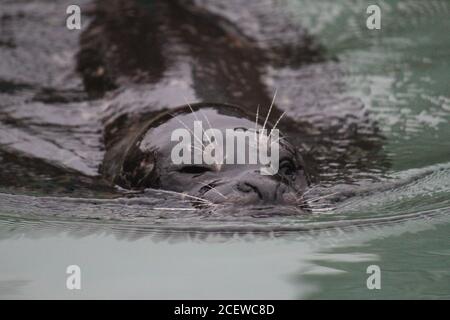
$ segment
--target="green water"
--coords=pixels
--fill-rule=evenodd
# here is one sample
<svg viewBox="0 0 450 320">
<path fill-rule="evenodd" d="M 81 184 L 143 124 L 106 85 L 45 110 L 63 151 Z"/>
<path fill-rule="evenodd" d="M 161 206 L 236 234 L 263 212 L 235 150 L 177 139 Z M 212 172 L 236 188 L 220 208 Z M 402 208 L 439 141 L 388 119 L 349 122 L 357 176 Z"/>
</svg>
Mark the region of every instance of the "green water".
<svg viewBox="0 0 450 320">
<path fill-rule="evenodd" d="M 291 0 L 290 4 L 300 20 L 326 47 L 330 56 L 338 57 L 346 71 L 344 77 L 348 94 L 361 98 L 379 123 L 387 139 L 385 149 L 392 162 L 391 175 L 405 177 L 423 172 L 421 178 L 400 187 L 353 200 L 347 208 L 333 215 L 321 217 L 320 221 L 335 221 L 349 217 L 374 220 L 361 226 L 337 227 L 318 231 L 259 234 L 168 233 L 109 222 L 66 221 L 59 219 L 22 219 L 12 215 L 13 202 L 3 203 L 0 224 L 0 298 L 255 298 L 318 299 L 322 298 L 357 299 L 450 298 L 450 59 L 450 1 L 378 1 L 382 11 L 382 30 L 369 30 L 365 27 L 366 9 L 371 1 L 307 1 Z M 73 264 L 81 267 L 81 290 L 67 290 L 66 285 L 66 267 Z M 381 289 L 367 289 L 367 268 L 376 264 L 381 270 Z M 379 219 L 384 217 L 404 217 L 393 222 Z M 44 205 L 35 210 L 46 210 Z"/>
</svg>

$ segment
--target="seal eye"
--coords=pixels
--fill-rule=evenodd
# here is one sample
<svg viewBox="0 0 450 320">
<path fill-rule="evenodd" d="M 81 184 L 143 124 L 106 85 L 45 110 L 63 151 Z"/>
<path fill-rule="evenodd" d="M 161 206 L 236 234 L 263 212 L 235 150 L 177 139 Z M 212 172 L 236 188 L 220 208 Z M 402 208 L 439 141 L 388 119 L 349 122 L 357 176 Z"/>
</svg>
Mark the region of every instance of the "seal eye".
<svg viewBox="0 0 450 320">
<path fill-rule="evenodd" d="M 287 159 L 281 162 L 279 170 L 279 174 L 283 176 L 291 176 L 295 174 L 296 168 L 294 164 L 291 160 Z"/>
<path fill-rule="evenodd" d="M 192 174 L 202 174 L 206 172 L 213 171 L 209 168 L 204 166 L 196 166 L 190 165 L 192 166 L 185 166 L 181 168 L 178 170 L 177 171 L 181 173 Z"/>
</svg>

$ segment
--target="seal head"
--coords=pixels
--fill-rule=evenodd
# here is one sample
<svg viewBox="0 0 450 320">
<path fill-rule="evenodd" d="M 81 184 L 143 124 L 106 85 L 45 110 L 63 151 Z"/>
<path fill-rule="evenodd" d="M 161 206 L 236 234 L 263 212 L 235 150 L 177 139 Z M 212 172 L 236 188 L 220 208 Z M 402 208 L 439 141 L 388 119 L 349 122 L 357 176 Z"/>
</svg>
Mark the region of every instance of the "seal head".
<svg viewBox="0 0 450 320">
<path fill-rule="evenodd" d="M 309 180 L 304 167 L 304 162 L 298 151 L 281 134 L 275 141 L 268 139 L 270 146 L 276 143 L 278 147 L 276 161 L 275 170 L 270 171 L 259 163 L 249 161 L 252 150 L 251 138 L 265 126 L 267 130 L 266 139 L 270 138 L 275 128 L 263 119 L 256 120 L 255 116 L 249 115 L 241 108 L 233 105 L 206 103 L 200 103 L 178 107 L 174 110 L 160 114 L 144 123 L 139 130 L 131 130 L 135 135 L 121 143 L 119 148 L 113 148 L 117 157 L 111 158 L 118 163 L 111 167 L 115 171 L 110 176 L 115 183 L 126 189 L 139 190 L 150 188 L 157 188 L 186 194 L 203 199 L 215 204 L 253 205 L 265 203 L 289 205 L 296 205 L 300 196 L 308 186 Z M 244 161 L 242 161 L 242 150 L 237 147 L 230 153 L 219 148 L 218 137 L 229 138 L 231 133 L 239 131 L 251 139 L 245 140 L 244 149 L 250 150 Z M 209 161 L 205 159 L 195 160 L 196 151 L 200 151 L 200 156 L 208 152 L 209 147 Z M 187 139 L 181 139 L 177 132 L 184 132 Z M 229 140 L 219 145 L 229 147 Z M 176 160 L 174 155 L 188 161 Z M 211 152 L 211 145 L 218 147 Z M 198 130 L 198 124 L 202 125 L 202 130 Z"/>
</svg>

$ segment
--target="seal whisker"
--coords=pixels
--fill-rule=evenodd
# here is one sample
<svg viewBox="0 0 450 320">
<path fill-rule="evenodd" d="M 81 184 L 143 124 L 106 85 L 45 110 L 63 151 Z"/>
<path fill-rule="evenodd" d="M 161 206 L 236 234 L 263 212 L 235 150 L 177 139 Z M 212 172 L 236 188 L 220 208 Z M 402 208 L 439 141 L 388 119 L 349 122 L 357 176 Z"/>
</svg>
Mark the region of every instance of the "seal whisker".
<svg viewBox="0 0 450 320">
<path fill-rule="evenodd" d="M 336 209 L 336 207 L 334 206 L 326 206 L 328 205 L 320 206 L 310 206 L 312 205 L 305 203 L 303 203 L 298 205 L 299 208 L 303 208 L 312 210 L 316 210 L 331 211 Z"/>
<path fill-rule="evenodd" d="M 199 209 L 196 208 L 177 208 L 173 207 L 175 208 L 165 207 L 155 207 L 154 209 L 158 210 L 175 211 L 195 211 Z"/>
<path fill-rule="evenodd" d="M 272 135 L 273 129 L 274 131 L 281 120 L 282 118 L 286 113 L 286 111 L 284 111 L 277 120 L 274 125 L 270 132 L 269 137 L 269 139 Z M 278 140 L 281 138 L 277 139 Z"/>
<path fill-rule="evenodd" d="M 189 108 L 196 119 L 198 122 L 199 120 L 192 107 L 189 102 L 188 102 L 186 97 L 184 95 L 184 99 Z"/>
<path fill-rule="evenodd" d="M 306 199 L 307 202 L 313 202 L 326 198 L 330 197 L 334 195 L 338 194 L 338 192 L 336 192 L 323 196 L 318 197 L 311 199 Z"/>
<path fill-rule="evenodd" d="M 213 129 L 210 122 L 208 117 L 204 114 L 202 110 L 200 110 L 200 114 L 201 113 L 203 117 L 206 121 L 210 129 Z"/>
<path fill-rule="evenodd" d="M 316 207 L 306 206 L 311 209 L 326 210 L 333 210 L 337 208 L 333 207 Z"/>
<path fill-rule="evenodd" d="M 260 106 L 258 103 L 257 107 L 255 121 L 255 142 L 257 139 L 257 129 L 258 125 L 259 111 Z"/>
<path fill-rule="evenodd" d="M 316 208 L 323 207 L 331 205 L 332 204 L 327 203 L 313 202 L 309 202 L 308 200 L 302 199 L 298 199 L 297 203 L 304 203 L 304 204 L 309 206 L 310 207 L 314 207 Z"/>
<path fill-rule="evenodd" d="M 211 130 L 213 129 L 210 122 L 208 117 L 204 114 L 202 110 L 200 110 L 200 112 L 206 121 L 208 125 Z M 208 134 L 205 133 L 205 135 L 206 135 L 208 139 L 210 144 L 212 144 L 212 142 Z M 218 165 L 219 167 L 219 164 L 214 158 L 214 161 L 217 167 Z M 225 163 L 225 160 L 227 156 L 226 154 L 223 160 L 223 163 Z M 191 109 L 192 111 L 192 108 Z"/>
<path fill-rule="evenodd" d="M 210 184 L 199 182 L 197 182 L 197 183 L 209 188 L 213 191 L 217 193 L 218 194 L 223 197 L 223 198 L 228 200 L 228 197 L 227 197 L 220 192 L 214 187 Z"/>
<path fill-rule="evenodd" d="M 208 204 L 208 201 L 204 200 L 206 201 L 200 201 L 196 199 L 182 199 L 178 201 L 185 202 L 193 203 L 204 204 Z"/>
<path fill-rule="evenodd" d="M 302 203 L 306 203 L 311 206 L 319 206 L 326 205 L 327 203 L 312 201 L 307 200 L 309 199 L 305 199 L 300 197 L 298 200 L 299 201 L 304 202 Z"/>
<path fill-rule="evenodd" d="M 178 195 L 184 197 L 182 198 L 186 197 L 194 199 L 198 201 L 204 202 L 207 204 L 213 205 L 214 204 L 210 201 L 209 200 L 194 196 L 187 194 L 174 191 L 158 189 L 157 192 L 165 193 L 170 194 Z"/>
<path fill-rule="evenodd" d="M 255 121 L 255 132 L 258 126 L 259 112 L 260 106 L 258 103 L 257 107 Z"/>
<path fill-rule="evenodd" d="M 311 209 L 312 213 L 323 213 L 321 214 L 326 213 L 328 213 L 334 210 L 334 209 L 327 210 L 323 209 L 324 210 L 318 209 L 312 209 L 312 211 Z"/>
<path fill-rule="evenodd" d="M 202 139 L 198 138 L 192 130 L 181 120 L 177 118 L 176 117 L 175 115 L 171 114 L 170 114 L 173 118 L 174 119 L 175 119 L 187 129 L 192 135 L 193 136 L 197 139 L 197 142 L 198 140 L 205 149 L 206 147 L 203 142 Z"/>
<path fill-rule="evenodd" d="M 307 192 L 302 193 L 300 196 L 301 199 L 309 201 L 311 199 L 305 199 L 305 195 L 306 195 L 312 191 L 314 191 L 318 189 L 319 187 L 320 189 L 320 185 L 316 184 L 318 185 L 315 185 L 311 187 L 307 190 L 305 191 Z M 302 190 L 299 190 L 297 193 L 298 196 Z M 313 197 L 312 199 L 314 199 Z"/>
<path fill-rule="evenodd" d="M 301 198 L 302 198 L 307 194 L 313 190 L 314 190 L 318 187 L 316 186 L 312 186 L 314 187 L 310 187 L 306 192 L 302 193 Z M 303 190 L 301 190 L 297 192 L 297 194 L 301 192 Z"/>
<path fill-rule="evenodd" d="M 326 208 L 331 206 L 331 204 L 327 203 L 310 203 L 306 201 L 300 199 L 300 200 L 295 203 L 302 205 L 300 206 L 303 206 L 313 208 Z"/>
<path fill-rule="evenodd" d="M 274 95 L 270 106 L 264 122 L 263 127 L 262 129 L 264 130 L 266 125 L 272 109 L 274 102 L 276 98 L 277 93 L 277 89 L 275 89 Z"/>
<path fill-rule="evenodd" d="M 302 207 L 303 207 L 311 209 L 335 209 L 335 207 L 327 206 L 312 206 L 305 204 L 299 206 Z"/>
<path fill-rule="evenodd" d="M 202 152 L 204 151 L 200 148 L 192 145 L 188 146 L 192 149 L 198 150 Z"/>
<path fill-rule="evenodd" d="M 271 146 L 275 143 L 279 142 L 277 141 L 282 141 L 286 139 L 286 137 L 280 137 L 275 141 L 271 142 Z"/>
<path fill-rule="evenodd" d="M 187 104 L 192 113 L 197 121 L 200 121 L 193 109 L 189 102 L 188 102 L 186 97 L 184 97 L 185 101 Z M 202 135 L 203 134 L 205 134 L 210 144 L 212 144 L 211 138 L 210 138 L 208 134 L 207 135 L 203 129 Z M 206 116 L 206 119 L 208 123 L 210 128 L 212 129 L 212 128 Z M 205 116 L 202 111 L 200 111 L 202 114 L 205 119 Z M 203 148 L 204 147 L 205 147 L 203 143 L 202 141 Z M 216 164 L 217 166 L 217 163 Z"/>
<path fill-rule="evenodd" d="M 209 119 L 205 115 L 200 109 L 200 112 L 203 116 L 205 120 L 206 120 L 208 125 L 211 130 L 212 128 L 212 127 L 209 121 Z M 210 144 L 212 144 L 212 142 L 210 136 L 204 132 Z M 192 108 L 191 109 L 192 111 Z"/>
</svg>

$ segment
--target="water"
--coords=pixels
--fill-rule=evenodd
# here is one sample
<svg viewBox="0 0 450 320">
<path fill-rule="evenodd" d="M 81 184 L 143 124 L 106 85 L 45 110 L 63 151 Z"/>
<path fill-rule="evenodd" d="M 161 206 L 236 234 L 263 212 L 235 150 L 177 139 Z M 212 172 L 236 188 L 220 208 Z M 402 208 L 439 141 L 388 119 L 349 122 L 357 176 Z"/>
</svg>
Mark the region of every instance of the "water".
<svg viewBox="0 0 450 320">
<path fill-rule="evenodd" d="M 220 216 L 208 219 L 191 211 L 176 212 L 153 209 L 163 205 L 156 196 L 145 199 L 112 198 L 108 190 L 80 191 L 78 199 L 56 197 L 40 185 L 36 194 L 20 191 L 21 185 L 0 192 L 0 297 L 5 298 L 308 298 L 370 298 L 450 298 L 450 98 L 449 94 L 450 48 L 450 3 L 446 1 L 382 1 L 382 30 L 373 32 L 365 28 L 367 1 L 313 1 L 290 0 L 290 4 L 301 22 L 326 46 L 328 54 L 338 58 L 342 66 L 347 95 L 361 98 L 378 122 L 386 139 L 383 147 L 391 162 L 388 187 L 346 199 L 334 211 L 307 217 L 271 216 L 248 217 L 238 213 L 226 219 Z M 67 265 L 78 264 L 82 271 L 82 290 L 67 290 L 65 286 Z M 375 264 L 381 268 L 381 290 L 368 290 L 366 268 Z M 92 169 L 75 159 L 73 165 L 85 173 Z M 48 182 L 66 178 L 55 173 Z M 74 180 L 81 189 L 86 190 L 83 181 Z M 85 153 L 96 149 L 95 142 Z"/>
</svg>

